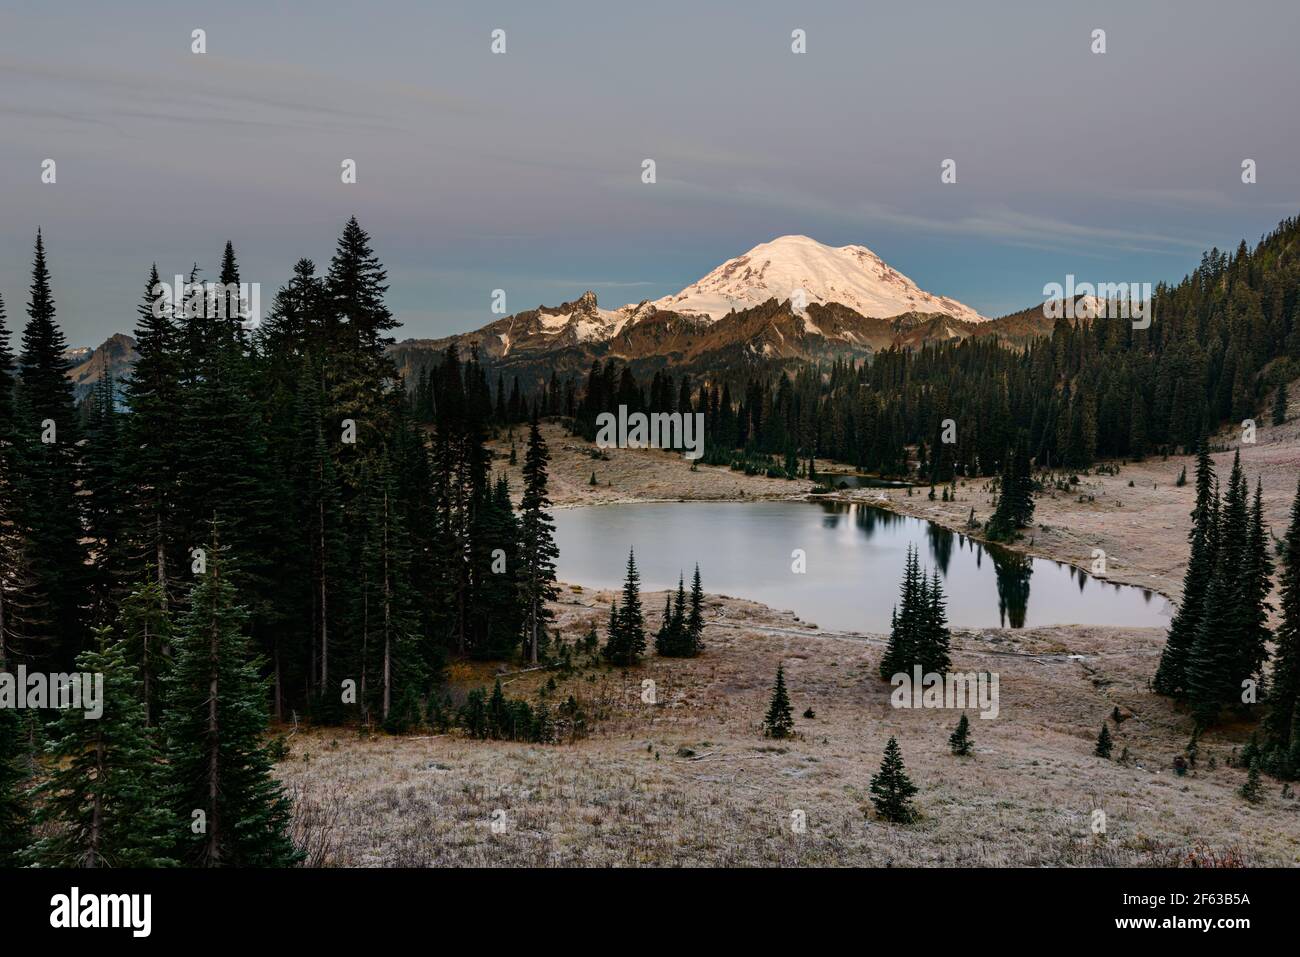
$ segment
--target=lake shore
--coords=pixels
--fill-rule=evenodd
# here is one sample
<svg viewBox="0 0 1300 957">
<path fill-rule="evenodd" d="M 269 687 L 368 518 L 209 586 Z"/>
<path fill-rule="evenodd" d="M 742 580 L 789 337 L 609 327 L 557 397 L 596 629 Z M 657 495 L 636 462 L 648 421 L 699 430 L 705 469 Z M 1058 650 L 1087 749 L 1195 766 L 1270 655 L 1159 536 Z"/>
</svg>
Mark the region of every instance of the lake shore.
<svg viewBox="0 0 1300 957">
<path fill-rule="evenodd" d="M 1232 759 L 1249 738 L 1251 725 L 1227 723 L 1202 737 L 1198 765 L 1185 777 L 1171 770 L 1191 734 L 1188 714 L 1146 687 L 1164 643 L 1164 629 L 1085 626 L 953 630 L 953 669 L 999 674 L 999 717 L 986 721 L 969 711 L 975 748 L 968 759 L 951 756 L 946 741 L 958 717 L 952 709 L 895 709 L 878 671 L 885 635 L 826 630 L 758 602 L 710 593 L 702 656 L 662 660 L 651 651 L 638 667 L 616 670 L 583 655 L 571 672 L 459 661 L 448 672 L 454 702 L 500 677 L 507 696 L 555 703 L 573 695 L 597 718 L 592 736 L 564 746 L 473 741 L 458 732 L 400 737 L 318 727 L 293 733 L 278 772 L 310 808 L 334 809 L 329 865 L 358 866 L 1289 866 L 1300 864 L 1300 802 L 1267 779 L 1262 803 L 1249 805 L 1234 793 L 1246 777 Z M 1088 569 L 1094 547 L 1107 550 L 1108 578 L 1179 596 L 1193 486 L 1174 485 L 1187 457 L 1121 465 L 1118 475 L 1082 475 L 1077 488 L 1039 497 L 1034 527 L 1014 548 Z M 804 499 L 813 483 L 766 479 L 686 462 L 666 451 L 613 449 L 593 460 L 591 446 L 547 424 L 555 507 L 645 502 Z M 1260 430 L 1258 443 L 1242 450 L 1248 478 L 1263 480 L 1267 520 L 1280 535 L 1300 468 L 1300 423 Z M 955 502 L 929 501 L 925 490 L 864 489 L 834 495 L 845 501 L 865 501 L 962 531 L 973 507 L 980 522 L 993 511 L 985 480 L 966 480 Z M 870 813 L 869 785 L 888 737 L 897 736 L 922 816 L 911 828 L 883 824 Z M 614 593 L 566 583 L 553 607 L 556 631 L 572 644 L 594 627 L 602 639 Z M 783 666 L 795 713 L 796 737 L 780 742 L 762 738 L 761 722 L 777 665 Z M 507 469 L 516 496 L 522 485 L 507 440 L 495 443 L 494 469 Z M 1093 756 L 1094 741 L 1104 721 L 1116 739 L 1113 760 Z M 658 627 L 664 593 L 644 593 L 648 632 Z M 1214 455 L 1222 476 L 1231 465 L 1232 452 Z M 643 698 L 646 680 L 654 683 L 653 704 Z"/>
<path fill-rule="evenodd" d="M 1141 462 L 1118 463 L 1118 474 L 1083 474 L 1069 492 L 1052 490 L 1035 497 L 1034 526 L 1007 547 L 1038 557 L 1054 560 L 1091 572 L 1095 548 L 1105 551 L 1107 580 L 1147 588 L 1177 603 L 1180 598 L 1188 550 L 1187 536 L 1194 499 L 1194 456 L 1151 457 Z M 560 426 L 547 423 L 543 428 L 551 453 L 551 497 L 555 507 L 668 502 L 797 500 L 810 496 L 815 482 L 744 475 L 724 467 L 700 465 L 695 471 L 680 455 L 653 449 L 599 449 L 579 437 L 568 436 Z M 1240 434 L 1222 433 L 1213 441 L 1231 450 L 1212 455 L 1220 479 L 1226 479 L 1236 447 L 1240 446 L 1244 470 L 1252 490 L 1258 476 L 1263 486 L 1265 520 L 1278 538 L 1285 529 L 1300 470 L 1300 417 L 1280 426 L 1259 425 L 1255 444 L 1239 444 Z M 928 500 L 928 488 L 916 487 L 908 497 L 905 489 L 873 488 L 842 490 L 818 498 L 877 505 L 981 539 L 980 530 L 968 528 L 972 508 L 979 526 L 991 516 L 996 503 L 988 478 L 958 479 L 956 501 Z M 516 498 L 523 488 L 519 465 L 508 465 L 509 439 L 493 442 L 494 469 L 506 472 Z M 1181 488 L 1175 483 L 1185 467 L 1189 478 Z M 515 437 L 522 464 L 522 433 Z M 825 463 L 827 469 L 844 469 L 839 464 Z M 599 484 L 589 485 L 594 470 Z M 608 459 L 592 458 L 599 451 Z"/>
</svg>

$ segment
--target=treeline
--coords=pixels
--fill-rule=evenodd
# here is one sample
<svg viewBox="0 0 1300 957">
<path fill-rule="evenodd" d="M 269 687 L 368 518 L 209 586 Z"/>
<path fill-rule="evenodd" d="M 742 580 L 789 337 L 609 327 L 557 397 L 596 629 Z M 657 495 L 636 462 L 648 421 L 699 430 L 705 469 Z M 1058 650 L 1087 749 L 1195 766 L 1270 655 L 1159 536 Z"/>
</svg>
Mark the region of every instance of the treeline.
<svg viewBox="0 0 1300 957">
<path fill-rule="evenodd" d="M 1286 778 L 1300 774 L 1300 489 L 1292 509 L 1290 526 L 1278 549 L 1280 560 L 1281 621 L 1275 636 L 1269 628 L 1274 567 L 1270 536 L 1263 519 L 1262 494 L 1258 481 L 1252 496 L 1237 454 L 1225 487 L 1221 488 L 1203 439 L 1197 455 L 1195 504 L 1189 536 L 1190 554 L 1184 580 L 1182 601 L 1173 620 L 1152 685 L 1156 691 L 1188 704 L 1198 731 L 1215 723 L 1226 710 L 1251 717 L 1260 703 L 1267 704 L 1263 725 L 1266 740 L 1253 751 L 1263 769 Z M 1271 677 L 1265 673 L 1270 641 L 1275 644 Z"/>
<path fill-rule="evenodd" d="M 70 666 L 96 627 L 115 626 L 141 671 L 147 705 L 166 675 L 168 637 L 220 542 L 248 636 L 270 675 L 272 713 L 303 712 L 318 720 L 376 719 L 398 727 L 419 719 L 448 654 L 500 659 L 525 647 L 533 661 L 544 646 L 555 559 L 546 495 L 547 449 L 536 429 L 529 438 L 522 512 L 514 510 L 504 477 L 493 478 L 485 445 L 495 415 L 483 371 L 474 355 L 463 363 L 453 348 L 410 398 L 386 353 L 395 322 L 385 304 L 386 274 L 355 218 L 346 225 L 325 276 L 303 258 L 260 324 L 240 322 L 237 302 L 212 310 L 212 296 L 229 296 L 241 280 L 234 249 L 226 245 L 216 290 L 195 287 L 178 315 L 157 296 L 158 270 L 149 272 L 135 333 L 139 357 L 118 398 L 114 382 L 101 381 L 80 417 L 73 403 L 63 336 L 55 321 L 43 240 L 38 237 L 22 352 L 14 358 L 0 312 L 0 584 L 0 658 L 56 671 Z"/>
<path fill-rule="evenodd" d="M 547 648 L 556 556 L 547 496 L 547 448 L 535 423 L 528 434 L 521 508 L 515 509 L 504 477 L 493 477 L 485 444 L 493 415 L 481 366 L 449 350 L 431 382 L 432 422 L 422 426 L 387 352 L 396 323 L 384 303 L 387 276 L 354 218 L 346 224 L 325 275 L 303 258 L 261 322 L 244 321 L 236 253 L 227 242 L 216 284 L 202 282 L 195 266 L 179 310 L 161 288 L 156 266 L 147 276 L 135 331 L 139 356 L 128 382 L 101 381 L 81 411 L 74 404 L 64 337 L 58 326 L 43 235 L 37 235 L 25 326 L 16 356 L 0 299 L 0 674 L 94 672 L 105 676 L 104 717 L 85 721 L 81 711 L 60 713 L 47 727 L 38 713 L 0 706 L 0 861 L 73 864 L 279 864 L 299 859 L 289 835 L 290 802 L 273 779 L 265 734 L 270 716 L 381 723 L 395 731 L 440 717 L 442 671 L 448 656 L 502 658 L 524 651 L 534 662 Z M 34 776 L 39 789 L 27 796 L 21 783 Z"/>
<path fill-rule="evenodd" d="M 704 413 L 706 425 L 706 462 L 720 465 L 764 455 L 784 474 L 808 474 L 807 461 L 828 457 L 870 472 L 902 476 L 914 469 L 931 484 L 949 483 L 953 477 L 995 474 L 1006 468 L 1005 456 L 1019 444 L 1040 469 L 1084 469 L 1103 457 L 1141 458 L 1149 454 L 1192 450 L 1198 436 L 1222 423 L 1259 416 L 1269 392 L 1295 376 L 1300 355 L 1300 219 L 1286 219 L 1251 251 L 1243 241 L 1231 255 L 1216 249 L 1205 254 L 1199 267 L 1177 285 L 1160 284 L 1154 289 L 1149 329 L 1134 329 L 1131 319 L 1057 320 L 1053 334 L 1021 351 L 1008 349 L 991 337 L 885 350 L 866 363 L 844 360 L 744 375 L 733 373 L 695 381 L 661 370 L 645 383 L 615 359 L 593 363 L 584 383 L 552 379 L 532 400 L 499 380 L 494 408 L 502 421 L 522 421 L 531 408 L 574 418 L 578 433 L 594 438 L 597 414 L 626 406 L 631 411 Z M 1273 398 L 1272 418 L 1285 413 L 1285 398 Z"/>
</svg>

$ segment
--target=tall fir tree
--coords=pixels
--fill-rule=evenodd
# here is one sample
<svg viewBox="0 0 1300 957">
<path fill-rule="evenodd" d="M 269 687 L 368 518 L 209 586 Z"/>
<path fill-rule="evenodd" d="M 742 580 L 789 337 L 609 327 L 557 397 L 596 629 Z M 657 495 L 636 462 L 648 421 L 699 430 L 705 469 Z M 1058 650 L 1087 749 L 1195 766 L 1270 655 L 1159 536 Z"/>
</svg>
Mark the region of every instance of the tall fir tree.
<svg viewBox="0 0 1300 957">
<path fill-rule="evenodd" d="M 1033 486 L 1029 457 L 1023 443 L 1019 443 L 1005 455 L 998 500 L 994 514 L 987 524 L 987 533 L 992 540 L 1008 540 L 1017 537 L 1019 530 L 1031 524 L 1034 511 Z"/>
<path fill-rule="evenodd" d="M 1188 656 L 1198 630 L 1205 605 L 1206 594 L 1215 564 L 1217 510 L 1214 467 L 1209 455 L 1207 439 L 1203 434 L 1197 444 L 1196 494 L 1189 537 L 1190 551 L 1183 582 L 1182 599 L 1172 620 L 1153 683 L 1156 692 L 1171 696 L 1182 696 L 1186 690 L 1186 670 Z"/>
<path fill-rule="evenodd" d="M 1277 629 L 1273 668 L 1269 696 L 1269 710 L 1264 723 L 1267 739 L 1278 765 L 1290 764 L 1292 773 L 1300 773 L 1300 763 L 1289 762 L 1289 755 L 1300 752 L 1300 485 L 1292 504 L 1289 524 L 1281 545 L 1279 594 L 1280 598 L 1280 621 Z"/>
<path fill-rule="evenodd" d="M 13 403 L 14 375 L 14 357 L 11 346 L 11 333 L 7 325 L 7 316 L 3 296 L 0 296 L 0 440 L 12 441 L 14 408 Z"/>
<path fill-rule="evenodd" d="M 1228 542 L 1232 535 L 1241 533 L 1244 529 L 1231 530 L 1226 496 L 1217 504 L 1214 532 L 1214 562 L 1205 591 L 1204 608 L 1187 654 L 1184 697 L 1191 704 L 1198 728 L 1211 723 L 1217 716 L 1231 688 L 1232 674 L 1237 655 L 1236 629 L 1237 591 L 1235 586 L 1237 571 Z"/>
<path fill-rule="evenodd" d="M 679 576 L 679 584 L 674 600 L 673 593 L 667 592 L 665 596 L 665 610 L 661 627 L 656 636 L 656 650 L 659 655 L 669 657 L 684 657 L 692 654 L 692 643 L 687 621 L 687 602 L 684 578 Z"/>
<path fill-rule="evenodd" d="M 703 631 L 704 627 L 703 610 L 703 590 L 699 565 L 696 563 L 692 582 L 689 607 L 686 621 L 687 655 L 692 657 L 700 654 L 703 648 Z"/>
<path fill-rule="evenodd" d="M 622 595 L 622 604 L 613 615 L 612 627 L 602 652 L 605 658 L 614 664 L 627 667 L 639 663 L 646 647 L 644 620 L 640 595 L 640 577 L 635 562 L 634 551 L 630 549 Z"/>
<path fill-rule="evenodd" d="M 4 432 L 5 424 L 0 422 L 0 669 L 8 662 L 16 666 L 20 657 L 49 646 L 53 631 L 49 604 L 40 593 L 31 553 L 33 544 L 23 524 L 24 510 L 19 498 L 23 488 L 20 472 L 21 458 L 14 432 Z M 0 335 L 0 347 L 4 336 Z"/>
<path fill-rule="evenodd" d="M 79 496 L 80 439 L 64 336 L 56 321 L 43 237 L 37 232 L 28 310 L 29 321 L 24 328 L 18 366 L 16 416 L 21 455 L 21 486 L 19 498 L 35 592 L 47 605 L 42 617 L 49 623 L 48 641 L 28 649 L 29 657 L 48 665 L 70 666 L 83 641 L 88 605 L 86 555 L 82 542 L 84 527 Z"/>
<path fill-rule="evenodd" d="M 162 585 L 152 573 L 152 569 L 145 567 L 141 581 L 122 602 L 118 626 L 121 632 L 120 642 L 127 662 L 135 669 L 139 679 L 141 700 L 147 725 L 156 726 L 164 680 L 170 668 L 170 648 L 172 632 L 172 616 L 164 597 Z"/>
<path fill-rule="evenodd" d="M 899 604 L 894 611 L 890 635 L 886 649 L 882 657 L 879 672 L 882 680 L 889 680 L 896 674 L 903 673 L 910 674 L 915 663 L 923 620 L 928 613 L 927 603 L 923 598 L 923 587 L 925 580 L 921 572 L 915 548 L 909 545 L 900 592 Z"/>
<path fill-rule="evenodd" d="M 14 868 L 20 864 L 20 854 L 31 841 L 31 810 L 25 783 L 29 776 L 21 726 L 17 712 L 11 708 L 0 708 L 0 869 Z M 0 673 L 5 670 L 0 662 Z"/>
<path fill-rule="evenodd" d="M 923 598 L 924 606 L 921 610 L 921 624 L 917 638 L 915 664 L 921 664 L 924 673 L 946 673 L 950 666 L 950 635 L 946 614 L 945 599 L 938 570 L 934 569 L 928 587 L 924 589 Z"/>
<path fill-rule="evenodd" d="M 266 702 L 270 684 L 260 676 L 247 632 L 247 611 L 239 604 L 214 527 L 205 573 L 199 578 L 188 596 L 188 607 L 174 635 L 174 666 L 168 679 L 163 728 L 165 738 L 170 806 L 183 822 L 175 853 L 182 864 L 192 866 L 292 866 L 303 858 L 291 837 L 292 805 L 280 784 L 272 776 L 272 761 L 262 740 L 267 726 Z"/>
<path fill-rule="evenodd" d="M 548 479 L 547 471 L 549 452 L 535 416 L 530 424 L 528 444 L 523 469 L 524 484 L 520 520 L 520 545 L 521 555 L 520 590 L 525 612 L 525 638 L 530 663 L 538 662 L 539 645 L 551 614 L 546 604 L 558 595 L 555 584 L 555 561 L 559 554 L 554 542 L 554 524 L 549 514 Z"/>
<path fill-rule="evenodd" d="M 1216 560 L 1205 598 L 1205 609 L 1187 659 L 1186 673 L 1187 695 L 1197 722 L 1202 727 L 1214 722 L 1223 707 L 1241 702 L 1242 682 L 1251 676 L 1244 671 L 1249 649 L 1257 637 L 1250 629 L 1251 607 L 1257 599 L 1257 591 L 1249 580 L 1250 521 L 1247 486 L 1237 453 L 1216 524 Z"/>
<path fill-rule="evenodd" d="M 1269 553 L 1271 545 L 1268 529 L 1263 518 L 1262 481 L 1258 479 L 1248 522 L 1241 581 L 1241 637 L 1236 675 L 1242 681 L 1250 679 L 1262 682 L 1265 661 L 1268 657 L 1268 646 L 1273 636 L 1268 624 L 1273 608 L 1268 599 L 1272 591 L 1274 566 Z"/>
<path fill-rule="evenodd" d="M 155 264 L 151 269 L 140 305 L 134 335 L 136 342 L 136 360 L 124 387 L 124 400 L 128 411 L 121 441 L 128 451 L 122 457 L 123 479 L 130 491 L 130 520 L 126 527 L 133 540 L 132 557 L 138 569 L 151 568 L 157 580 L 164 607 L 169 601 L 178 558 L 176 420 L 181 405 L 182 341 Z"/>
<path fill-rule="evenodd" d="M 170 851 L 180 830 L 180 821 L 158 799 L 163 772 L 158 746 L 147 726 L 134 668 L 128 663 L 122 643 L 114 639 L 110 625 L 96 629 L 97 649 L 81 652 L 76 665 L 82 673 L 102 676 L 101 716 L 91 721 L 83 711 L 63 710 L 56 719 L 47 751 L 54 769 L 35 791 L 40 803 L 36 821 L 44 835 L 24 855 L 30 862 L 42 867 L 153 867 L 171 864 Z"/>
</svg>

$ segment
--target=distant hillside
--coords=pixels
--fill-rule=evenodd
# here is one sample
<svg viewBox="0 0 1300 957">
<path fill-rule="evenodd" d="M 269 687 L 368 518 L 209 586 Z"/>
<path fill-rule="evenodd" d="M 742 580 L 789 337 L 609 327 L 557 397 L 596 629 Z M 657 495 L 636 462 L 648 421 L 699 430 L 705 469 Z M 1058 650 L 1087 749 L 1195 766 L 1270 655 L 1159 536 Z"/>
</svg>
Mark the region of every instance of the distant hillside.
<svg viewBox="0 0 1300 957">
<path fill-rule="evenodd" d="M 772 300 L 713 319 L 658 309 L 650 303 L 608 314 L 599 310 L 594 293 L 588 292 L 580 299 L 553 309 L 541 308 L 504 318 L 475 331 L 437 339 L 412 339 L 397 343 L 391 350 L 400 371 L 410 380 L 453 342 L 464 354 L 475 348 L 490 371 L 519 377 L 525 388 L 548 379 L 553 371 L 562 378 L 585 375 L 592 362 L 615 358 L 630 365 L 637 376 L 667 368 L 694 373 L 719 373 L 762 365 L 786 365 L 836 357 L 867 358 L 892 346 L 918 350 L 924 343 L 992 336 L 1020 349 L 1036 337 L 1051 335 L 1053 323 L 1038 305 L 996 320 L 965 321 L 946 314 L 909 313 L 888 318 L 866 317 L 839 303 L 811 304 L 804 310 L 794 310 L 789 301 Z M 598 322 L 610 331 L 602 337 L 585 333 Z"/>
<path fill-rule="evenodd" d="M 85 347 L 68 350 L 65 354 L 75 365 L 68 375 L 74 385 L 76 400 L 81 399 L 90 393 L 96 383 L 107 373 L 119 381 L 129 375 L 137 356 L 134 339 L 129 335 L 118 333 L 109 337 L 104 343 L 93 349 Z"/>
<path fill-rule="evenodd" d="M 943 314 L 907 314 L 886 319 L 867 318 L 840 304 L 811 304 L 801 313 L 792 312 L 789 303 L 775 300 L 713 320 L 656 309 L 647 303 L 626 313 L 624 322 L 607 338 L 582 335 L 585 316 L 598 310 L 593 292 L 574 302 L 508 316 L 476 331 L 435 339 L 408 339 L 389 348 L 400 372 L 410 381 L 453 342 L 466 354 L 475 346 L 489 369 L 512 378 L 517 374 L 526 387 L 547 380 L 553 372 L 562 378 L 585 375 L 593 361 L 615 358 L 630 365 L 638 376 L 660 369 L 715 374 L 760 366 L 791 366 L 807 361 L 844 357 L 867 358 L 892 346 L 918 350 L 923 344 L 974 337 L 996 337 L 1012 348 L 1022 348 L 1036 337 L 1051 335 L 1053 325 L 1039 305 L 996 319 L 968 322 Z M 78 401 L 87 395 L 107 370 L 119 382 L 128 376 L 136 357 L 134 338 L 118 332 L 96 348 L 69 349 L 67 355 L 75 364 L 70 374 Z M 560 318 L 566 328 L 553 332 L 546 329 Z"/>
</svg>

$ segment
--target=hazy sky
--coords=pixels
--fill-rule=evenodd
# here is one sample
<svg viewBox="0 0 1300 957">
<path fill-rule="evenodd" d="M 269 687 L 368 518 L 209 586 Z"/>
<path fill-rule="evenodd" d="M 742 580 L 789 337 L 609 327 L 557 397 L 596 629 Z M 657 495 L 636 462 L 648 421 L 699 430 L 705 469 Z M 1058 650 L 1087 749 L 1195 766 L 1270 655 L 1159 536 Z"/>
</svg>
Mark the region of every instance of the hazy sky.
<svg viewBox="0 0 1300 957">
<path fill-rule="evenodd" d="M 930 292 L 953 296 L 992 316 L 1036 302 L 1046 282 L 1180 279 L 1210 246 L 1252 241 L 1300 208 L 1299 3 L 1067 3 L 687 2 L 502 3 L 32 2 L 8 0 L 0 16 L 0 285 L 14 330 L 22 324 L 35 228 L 44 227 L 61 321 L 72 344 L 95 344 L 113 331 L 129 331 L 150 262 L 168 276 L 198 262 L 212 279 L 224 240 L 234 241 L 245 280 L 261 282 L 264 308 L 301 255 L 325 267 L 342 223 L 355 212 L 390 272 L 390 303 L 410 336 L 444 335 L 490 322 L 490 290 L 505 288 L 510 312 L 572 299 L 590 287 L 608 307 L 674 292 L 724 260 L 783 233 L 804 233 L 828 244 L 863 243 Z M 1258 184 L 1241 184 L 1242 159 L 1257 160 Z M 339 182 L 344 158 L 358 162 L 358 183 Z M 207 54 L 190 53 L 193 29 L 207 30 Z M 41 161 L 56 159 L 57 184 L 41 184 Z M 943 159 L 957 161 L 957 184 L 939 182 Z M 506 30 L 507 54 L 492 55 L 490 32 Z M 806 30 L 807 54 L 791 53 L 791 30 Z M 658 183 L 641 183 L 642 159 L 656 160 Z M 1090 53 L 1093 29 L 1106 30 L 1106 54 Z"/>
</svg>

